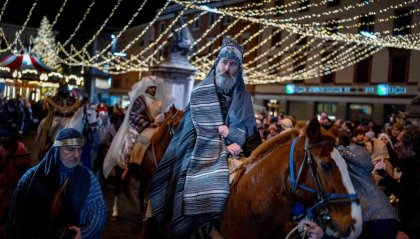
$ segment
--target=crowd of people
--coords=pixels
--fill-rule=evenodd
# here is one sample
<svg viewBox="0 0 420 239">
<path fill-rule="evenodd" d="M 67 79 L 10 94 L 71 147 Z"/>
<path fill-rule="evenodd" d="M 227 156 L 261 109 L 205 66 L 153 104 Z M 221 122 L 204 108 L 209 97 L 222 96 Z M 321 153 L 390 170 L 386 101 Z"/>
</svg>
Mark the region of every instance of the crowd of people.
<svg viewBox="0 0 420 239">
<path fill-rule="evenodd" d="M 131 162 L 141 166 L 141 161 L 134 161 L 129 157 L 135 149 L 142 150 L 138 144 L 147 145 L 147 141 L 163 121 L 167 103 L 158 77 L 146 76 L 130 92 L 131 103 L 126 111 L 117 106 L 109 107 L 102 103 L 95 109 L 99 122 L 91 126 L 100 137 L 98 159 L 91 165 L 81 165 L 82 149 L 87 150 L 85 133 L 69 128 L 62 129 L 52 138 L 51 147 L 34 167 L 28 159 L 28 152 L 19 140 L 19 134 L 24 134 L 46 114 L 34 109 L 36 104 L 42 110 L 42 104 L 14 100 L 2 101 L 0 117 L 0 232 L 7 238 L 89 238 L 99 238 L 107 217 L 108 211 L 101 190 L 102 168 L 107 176 L 115 167 L 126 171 Z M 250 152 L 264 141 L 294 129 L 304 133 L 306 123 L 284 113 L 274 116 L 262 113 L 255 119 L 251 100 L 243 81 L 242 62 L 243 50 L 234 40 L 227 38 L 223 42 L 219 55 L 206 78 L 193 89 L 190 103 L 152 179 L 150 191 L 150 209 L 153 213 L 148 217 L 156 220 L 167 237 L 183 238 L 209 223 L 217 228 L 217 219 L 223 212 L 226 200 L 229 195 L 229 171 L 227 163 L 227 157 L 249 156 Z M 346 162 L 351 179 L 360 198 L 363 218 L 363 231 L 360 238 L 388 238 L 407 239 L 420 238 L 420 128 L 407 122 L 390 122 L 380 129 L 373 121 L 360 122 L 332 119 L 323 111 L 318 117 L 320 125 L 326 129 L 336 129 L 337 148 Z M 306 222 L 305 226 L 311 239 L 332 238 L 314 222 Z M 68 112 L 53 111 L 52 116 L 66 117 Z M 111 160 L 109 165 L 101 165 L 106 160 Z M 209 234 L 218 234 L 217 230 L 210 230 Z"/>
</svg>

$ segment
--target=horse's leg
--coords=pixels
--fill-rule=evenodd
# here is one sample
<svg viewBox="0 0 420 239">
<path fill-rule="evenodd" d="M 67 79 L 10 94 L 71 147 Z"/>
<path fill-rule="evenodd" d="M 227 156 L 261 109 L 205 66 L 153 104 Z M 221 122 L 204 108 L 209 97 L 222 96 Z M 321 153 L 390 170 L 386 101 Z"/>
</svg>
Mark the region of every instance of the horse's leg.
<svg viewBox="0 0 420 239">
<path fill-rule="evenodd" d="M 115 173 L 114 186 L 115 186 L 114 190 L 114 201 L 113 208 L 112 217 L 117 217 L 118 215 L 118 197 L 121 193 L 122 189 L 122 185 L 121 178 L 122 170 L 119 166 L 115 166 L 114 169 Z"/>
<path fill-rule="evenodd" d="M 118 196 L 116 196 L 118 195 L 114 196 L 114 202 L 113 206 L 112 217 L 118 217 Z"/>
<path fill-rule="evenodd" d="M 139 182 L 138 197 L 139 201 L 139 208 L 141 220 L 142 221 L 145 215 L 145 207 L 146 209 L 145 202 L 145 192 L 146 184 L 145 186 L 144 181 L 141 176 L 141 180 L 140 178 Z"/>
</svg>

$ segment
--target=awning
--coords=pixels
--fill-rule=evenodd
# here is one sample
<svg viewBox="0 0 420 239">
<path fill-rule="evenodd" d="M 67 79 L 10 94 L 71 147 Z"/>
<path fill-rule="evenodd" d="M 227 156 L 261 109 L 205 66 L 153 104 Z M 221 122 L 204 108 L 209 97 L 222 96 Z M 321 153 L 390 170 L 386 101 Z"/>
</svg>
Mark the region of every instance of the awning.
<svg viewBox="0 0 420 239">
<path fill-rule="evenodd" d="M 20 71 L 31 70 L 35 71 L 39 73 L 49 72 L 52 70 L 44 64 L 40 59 L 33 54 L 28 52 L 26 49 L 21 49 L 18 54 L 13 54 L 5 57 L 0 60 L 0 66 L 7 67 L 12 71 L 16 70 Z"/>
</svg>

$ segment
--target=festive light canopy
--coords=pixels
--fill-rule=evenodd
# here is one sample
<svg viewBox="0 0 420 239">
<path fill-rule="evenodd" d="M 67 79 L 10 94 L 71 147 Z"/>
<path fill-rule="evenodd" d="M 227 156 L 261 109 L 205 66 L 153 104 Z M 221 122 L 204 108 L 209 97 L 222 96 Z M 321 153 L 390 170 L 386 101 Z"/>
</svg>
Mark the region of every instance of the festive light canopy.
<svg viewBox="0 0 420 239">
<path fill-rule="evenodd" d="M 154 19 L 139 33 L 120 46 L 120 52 L 129 53 L 125 58 L 111 50 L 113 44 L 123 36 L 144 8 L 147 0 L 139 2 L 135 12 L 121 31 L 117 32 L 107 45 L 95 52 L 88 52 L 95 39 L 99 36 L 124 0 L 117 0 L 109 15 L 95 33 L 81 46 L 77 47 L 70 44 L 79 31 L 81 25 L 89 14 L 93 14 L 92 9 L 96 2 L 92 0 L 72 34 L 64 41 L 57 45 L 61 63 L 70 66 L 93 67 L 112 74 L 119 74 L 131 71 L 147 71 L 150 67 L 165 61 L 162 51 L 169 44 L 173 34 L 185 27 L 193 28 L 197 24 L 212 20 L 212 24 L 205 26 L 206 30 L 202 31 L 191 47 L 190 60 L 199 70 L 196 77 L 201 80 L 208 73 L 220 48 L 221 38 L 228 34 L 236 38 L 248 48 L 244 56 L 244 65 L 247 83 L 262 84 L 293 80 L 309 79 L 329 74 L 353 65 L 362 60 L 368 58 L 385 47 L 413 50 L 420 50 L 420 35 L 418 18 L 419 10 L 415 5 L 418 0 L 408 0 L 388 1 L 384 0 L 342 1 L 339 6 L 328 7 L 334 1 L 328 0 L 311 1 L 295 0 L 279 5 L 274 0 L 258 1 L 243 1 L 236 5 L 227 6 L 219 1 L 205 0 L 194 1 L 180 0 L 170 0 L 157 13 Z M 163 27 L 156 33 L 153 41 L 136 50 L 132 50 L 140 40 L 146 38 L 152 29 L 156 30 L 162 20 L 161 16 L 168 7 L 175 8 L 171 3 L 178 4 L 180 10 L 172 11 L 173 17 L 165 21 Z M 35 0 L 23 25 L 12 42 L 8 42 L 0 28 L 0 39 L 5 42 L 6 48 L 0 49 L 0 53 L 14 49 L 20 42 L 19 38 L 39 0 Z M 68 0 L 64 0 L 50 28 L 62 19 L 61 14 L 66 11 Z M 175 26 L 180 17 L 187 19 L 182 26 Z M 5 10 L 8 1 L 6 1 L 0 11 L 0 20 Z"/>
</svg>

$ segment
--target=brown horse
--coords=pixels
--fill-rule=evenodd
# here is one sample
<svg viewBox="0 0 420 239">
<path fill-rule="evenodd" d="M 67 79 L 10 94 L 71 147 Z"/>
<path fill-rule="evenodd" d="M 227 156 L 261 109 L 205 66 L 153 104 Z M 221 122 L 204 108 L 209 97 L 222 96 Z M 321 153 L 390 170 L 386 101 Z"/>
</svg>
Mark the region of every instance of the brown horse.
<svg viewBox="0 0 420 239">
<path fill-rule="evenodd" d="M 348 174 L 345 162 L 334 147 L 335 136 L 322 131 L 318 120 L 314 117 L 306 128 L 306 134 L 297 138 L 298 131 L 291 131 L 267 141 L 258 147 L 246 160 L 240 177 L 231 188 L 229 197 L 226 204 L 220 228 L 222 235 L 226 238 L 284 238 L 290 230 L 292 209 L 295 203 L 300 202 L 308 209 L 303 216 L 309 214 L 322 215 L 330 220 L 325 222 L 329 234 L 342 238 L 356 238 L 361 230 L 361 210 Z"/>
<path fill-rule="evenodd" d="M 150 140 L 150 144 L 145 153 L 143 158 L 141 167 L 136 167 L 132 165 L 128 167 L 128 172 L 123 183 L 123 190 L 129 201 L 135 205 L 135 198 L 130 191 L 129 178 L 132 177 L 139 180 L 140 185 L 138 195 L 141 216 L 145 213 L 145 201 L 148 201 L 148 192 L 151 179 L 172 138 L 173 132 L 179 124 L 184 114 L 184 111 L 178 110 L 172 105 L 169 110 L 165 114 L 165 120 L 154 134 Z M 113 207 L 116 207 L 116 199 Z"/>
</svg>

